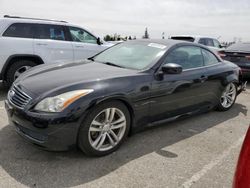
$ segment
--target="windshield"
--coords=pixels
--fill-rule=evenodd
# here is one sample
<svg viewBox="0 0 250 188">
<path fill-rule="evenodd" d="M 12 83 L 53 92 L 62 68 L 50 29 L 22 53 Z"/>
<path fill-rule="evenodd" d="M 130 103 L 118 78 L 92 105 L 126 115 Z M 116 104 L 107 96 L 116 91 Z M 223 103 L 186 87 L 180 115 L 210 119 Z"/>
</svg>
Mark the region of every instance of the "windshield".
<svg viewBox="0 0 250 188">
<path fill-rule="evenodd" d="M 95 61 L 112 65 L 112 64 L 117 66 L 131 69 L 140 70 L 144 69 L 152 63 L 156 61 L 165 53 L 166 47 L 165 45 L 154 43 L 140 43 L 142 44 L 134 43 L 123 43 L 115 46 L 103 52 L 95 57 L 94 58 Z"/>
</svg>

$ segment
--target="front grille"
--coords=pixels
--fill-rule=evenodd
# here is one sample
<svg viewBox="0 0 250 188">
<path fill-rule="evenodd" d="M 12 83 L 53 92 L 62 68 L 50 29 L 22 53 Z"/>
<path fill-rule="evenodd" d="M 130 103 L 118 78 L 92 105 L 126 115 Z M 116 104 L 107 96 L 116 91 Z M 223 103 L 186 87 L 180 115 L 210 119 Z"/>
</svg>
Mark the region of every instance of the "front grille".
<svg viewBox="0 0 250 188">
<path fill-rule="evenodd" d="M 9 92 L 8 93 L 8 99 L 12 104 L 18 108 L 22 109 L 30 102 L 32 98 L 24 92 L 17 86 L 13 84 L 13 85 Z"/>
</svg>

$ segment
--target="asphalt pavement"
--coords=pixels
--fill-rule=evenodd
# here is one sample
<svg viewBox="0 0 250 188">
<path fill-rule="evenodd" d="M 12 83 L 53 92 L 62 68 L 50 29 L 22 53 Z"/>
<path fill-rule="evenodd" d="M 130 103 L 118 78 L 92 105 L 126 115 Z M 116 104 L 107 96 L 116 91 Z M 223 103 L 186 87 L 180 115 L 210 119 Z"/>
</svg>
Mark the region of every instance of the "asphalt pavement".
<svg viewBox="0 0 250 188">
<path fill-rule="evenodd" d="M 0 86 L 0 187 L 46 187 L 50 188 L 57 187 L 84 187 L 121 188 L 160 187 L 164 188 L 168 187 L 173 188 L 177 187 L 212 188 L 230 188 L 232 184 L 233 176 L 236 163 L 243 139 L 250 122 L 250 117 L 248 109 L 250 109 L 250 85 L 247 85 L 248 89 L 238 97 L 236 103 L 232 109 L 226 112 L 217 112 L 213 111 L 208 113 L 169 123 L 138 133 L 128 138 L 119 150 L 112 154 L 101 158 L 89 158 L 77 150 L 73 150 L 65 152 L 50 152 L 39 149 L 26 142 L 15 133 L 14 127 L 9 126 L 3 102 L 6 96 L 6 90 Z"/>
</svg>

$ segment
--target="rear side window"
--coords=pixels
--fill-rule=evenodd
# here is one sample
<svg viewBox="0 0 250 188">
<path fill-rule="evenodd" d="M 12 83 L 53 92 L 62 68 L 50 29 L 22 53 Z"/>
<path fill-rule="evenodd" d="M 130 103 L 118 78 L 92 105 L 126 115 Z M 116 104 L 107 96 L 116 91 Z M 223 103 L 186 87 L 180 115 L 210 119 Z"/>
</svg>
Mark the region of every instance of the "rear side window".
<svg viewBox="0 0 250 188">
<path fill-rule="evenodd" d="M 207 40 L 206 38 L 207 44 L 207 46 L 209 46 L 213 47 L 214 45 L 214 44 L 213 40 L 208 38 Z"/>
<path fill-rule="evenodd" d="M 198 68 L 203 66 L 203 57 L 201 51 L 202 50 L 198 47 L 192 46 L 185 46 L 174 49 L 172 52 L 170 52 L 166 58 L 164 63 L 166 64 L 169 63 L 173 63 L 181 65 L 184 70 L 187 69 Z"/>
<path fill-rule="evenodd" d="M 198 43 L 204 45 L 214 47 L 214 43 L 213 39 L 207 38 L 201 38 Z"/>
<path fill-rule="evenodd" d="M 219 61 L 216 56 L 207 50 L 203 49 L 202 48 L 202 53 L 204 58 L 204 62 L 205 66 L 207 66 L 217 64 L 219 63 Z"/>
<path fill-rule="evenodd" d="M 26 38 L 33 38 L 32 25 L 33 24 L 21 23 L 15 23 L 8 27 L 8 28 L 3 34 L 3 36 L 7 37 L 11 37 Z"/>
<path fill-rule="evenodd" d="M 198 43 L 203 45 L 207 45 L 206 39 L 205 38 L 201 38 Z"/>
<path fill-rule="evenodd" d="M 47 39 L 56 40 L 60 40 L 64 41 L 65 40 L 65 36 L 64 27 L 59 25 L 54 25 L 40 24 L 36 24 L 34 38 L 39 39 Z"/>
</svg>

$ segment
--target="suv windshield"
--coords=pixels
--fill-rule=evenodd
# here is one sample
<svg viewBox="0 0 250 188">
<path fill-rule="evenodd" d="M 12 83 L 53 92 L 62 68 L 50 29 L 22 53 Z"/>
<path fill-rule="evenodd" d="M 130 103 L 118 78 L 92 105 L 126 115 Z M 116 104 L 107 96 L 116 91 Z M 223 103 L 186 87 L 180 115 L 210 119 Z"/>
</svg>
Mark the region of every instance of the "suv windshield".
<svg viewBox="0 0 250 188">
<path fill-rule="evenodd" d="M 140 70 L 144 69 L 152 63 L 157 61 L 165 52 L 166 48 L 164 45 L 155 43 L 140 43 L 142 44 L 134 43 L 123 43 L 115 46 L 103 52 L 95 57 L 94 58 L 95 61 L 108 64 L 131 69 Z"/>
</svg>

